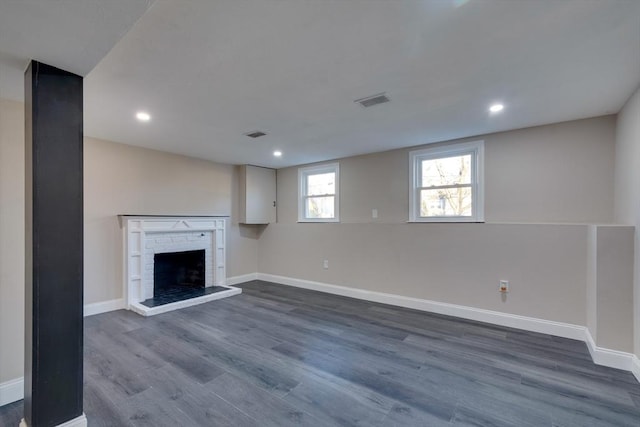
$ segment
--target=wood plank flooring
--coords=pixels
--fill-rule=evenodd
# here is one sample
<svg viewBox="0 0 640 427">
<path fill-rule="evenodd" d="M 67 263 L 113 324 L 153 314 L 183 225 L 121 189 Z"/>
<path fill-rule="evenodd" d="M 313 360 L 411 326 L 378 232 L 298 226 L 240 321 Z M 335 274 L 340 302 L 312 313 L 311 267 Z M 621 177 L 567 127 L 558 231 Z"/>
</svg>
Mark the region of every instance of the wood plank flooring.
<svg viewBox="0 0 640 427">
<path fill-rule="evenodd" d="M 244 294 L 148 318 L 124 310 L 85 318 L 85 412 L 91 426 L 505 426 L 583 427 L 588 426 L 640 426 L 640 385 L 630 373 L 594 365 L 583 342 L 505 328 L 262 282 L 254 281 L 241 285 Z M 21 416 L 22 402 L 0 407 L 0 426 L 16 426 Z"/>
</svg>

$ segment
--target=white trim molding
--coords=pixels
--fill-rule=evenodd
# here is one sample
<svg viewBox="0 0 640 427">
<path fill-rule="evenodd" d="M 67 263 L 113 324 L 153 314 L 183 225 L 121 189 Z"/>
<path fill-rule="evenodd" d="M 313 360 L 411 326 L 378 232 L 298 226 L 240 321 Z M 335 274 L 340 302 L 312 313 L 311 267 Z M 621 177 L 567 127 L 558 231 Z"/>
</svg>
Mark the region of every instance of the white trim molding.
<svg viewBox="0 0 640 427">
<path fill-rule="evenodd" d="M 0 384 L 0 407 L 23 399 L 24 395 L 24 378 L 23 377 L 1 383 Z"/>
<path fill-rule="evenodd" d="M 84 413 L 82 415 L 78 417 L 58 425 L 55 427 L 85 427 L 89 424 L 87 424 L 87 419 Z M 22 419 L 19 426 L 22 427 L 28 427 L 28 426 L 24 419 Z"/>
<path fill-rule="evenodd" d="M 258 273 L 250 273 L 248 274 L 247 274 L 236 276 L 226 278 L 225 285 L 228 286 L 233 286 L 238 284 L 247 282 L 255 280 L 257 280 L 258 276 Z"/>
<path fill-rule="evenodd" d="M 510 314 L 466 306 L 450 304 L 417 298 L 341 286 L 268 274 L 258 273 L 258 279 L 290 286 L 319 291 L 364 300 L 440 314 L 520 329 L 584 341 L 584 336 L 585 327 L 576 325 Z"/>
<path fill-rule="evenodd" d="M 317 165 L 298 168 L 298 223 L 323 223 L 340 222 L 340 166 L 338 162 Z M 334 216 L 330 218 L 315 218 L 307 217 L 306 212 L 306 200 L 313 197 L 334 197 Z M 308 182 L 308 177 L 313 175 L 322 174 L 327 174 L 332 172 L 335 178 L 334 183 L 334 193 L 309 195 Z"/>
<path fill-rule="evenodd" d="M 588 329 L 584 326 L 529 317 L 453 304 L 439 302 L 416 298 L 330 284 L 263 273 L 257 273 L 257 279 L 285 285 L 386 304 L 477 321 L 577 340 L 585 342 L 595 364 L 613 368 L 631 371 L 640 383 L 640 362 L 634 354 L 597 347 Z"/>
<path fill-rule="evenodd" d="M 637 360 L 636 356 L 630 353 L 599 347 L 596 344 L 589 330 L 585 329 L 585 341 L 591 356 L 594 362 L 599 365 L 630 371 L 635 374 L 633 371 L 634 357 Z"/>
<path fill-rule="evenodd" d="M 409 152 L 409 222 L 484 222 L 484 140 L 478 140 L 468 142 L 447 144 L 442 146 L 428 147 Z M 460 187 L 470 187 L 472 194 L 472 211 L 470 216 L 445 216 L 421 216 L 421 190 L 434 190 L 448 188 L 458 188 Z M 439 186 L 423 186 L 422 179 L 422 162 L 428 160 L 436 160 L 451 157 L 466 156 L 471 155 L 471 176 L 470 183 Z"/>
<path fill-rule="evenodd" d="M 86 317 L 127 308 L 124 298 L 117 299 L 87 304 L 84 305 L 84 316 Z M 237 284 L 248 282 L 253 280 L 257 280 L 257 273 L 246 274 L 227 278 L 223 286 L 231 287 Z M 209 301 L 220 298 L 212 298 L 206 299 L 207 296 L 205 296 L 206 301 Z M 233 295 L 241 293 L 234 289 Z M 189 305 L 184 305 L 179 308 L 185 307 Z M 198 304 L 203 301 L 198 300 Z"/>
<path fill-rule="evenodd" d="M 639 383 L 640 381 L 640 360 L 637 355 L 633 355 L 632 362 L 632 368 L 631 370 L 634 375 L 638 381 Z"/>
<path fill-rule="evenodd" d="M 84 304 L 84 315 L 85 317 L 104 313 L 118 310 L 126 308 L 125 300 L 123 298 L 111 300 L 88 304 Z"/>
</svg>

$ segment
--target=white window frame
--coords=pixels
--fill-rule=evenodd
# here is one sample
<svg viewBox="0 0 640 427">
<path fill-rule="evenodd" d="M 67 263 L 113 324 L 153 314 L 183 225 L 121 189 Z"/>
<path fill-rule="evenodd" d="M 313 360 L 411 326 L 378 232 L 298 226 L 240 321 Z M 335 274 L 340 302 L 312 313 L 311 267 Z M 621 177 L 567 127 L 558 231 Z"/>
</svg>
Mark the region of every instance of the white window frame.
<svg viewBox="0 0 640 427">
<path fill-rule="evenodd" d="M 475 141 L 428 148 L 413 151 L 409 152 L 410 166 L 409 222 L 484 222 L 484 140 Z M 471 154 L 472 172 L 471 176 L 472 202 L 472 216 L 443 216 L 421 217 L 419 213 L 420 202 L 421 162 L 427 160 L 466 155 Z"/>
<path fill-rule="evenodd" d="M 339 163 L 332 163 L 328 164 L 298 168 L 298 222 L 339 222 L 339 184 L 340 180 L 339 175 Z M 324 196 L 334 196 L 334 218 L 309 218 L 305 216 L 305 202 L 308 197 L 306 184 L 308 175 L 324 174 L 325 173 L 335 173 L 335 194 L 327 194 Z M 315 195 L 314 197 L 318 197 L 323 195 Z"/>
</svg>

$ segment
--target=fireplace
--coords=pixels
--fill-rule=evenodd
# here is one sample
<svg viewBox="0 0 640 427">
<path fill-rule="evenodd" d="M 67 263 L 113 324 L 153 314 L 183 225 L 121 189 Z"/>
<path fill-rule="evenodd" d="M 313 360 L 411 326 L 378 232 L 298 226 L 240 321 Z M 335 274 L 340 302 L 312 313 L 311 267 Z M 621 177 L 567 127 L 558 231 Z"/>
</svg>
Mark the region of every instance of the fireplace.
<svg viewBox="0 0 640 427">
<path fill-rule="evenodd" d="M 195 250 L 192 251 L 161 253 L 154 255 L 154 298 L 177 292 L 205 287 L 205 250 Z"/>
<path fill-rule="evenodd" d="M 238 288 L 225 286 L 225 251 L 226 217 L 178 217 L 121 215 L 125 241 L 125 294 L 128 308 L 140 314 L 148 316 L 237 294 L 242 291 Z"/>
</svg>

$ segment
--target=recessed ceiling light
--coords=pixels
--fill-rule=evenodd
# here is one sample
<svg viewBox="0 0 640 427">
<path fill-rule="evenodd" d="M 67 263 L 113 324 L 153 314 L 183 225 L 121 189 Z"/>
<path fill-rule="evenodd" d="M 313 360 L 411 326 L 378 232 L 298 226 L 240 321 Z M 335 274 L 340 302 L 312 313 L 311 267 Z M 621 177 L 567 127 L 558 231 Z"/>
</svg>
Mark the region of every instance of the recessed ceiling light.
<svg viewBox="0 0 640 427">
<path fill-rule="evenodd" d="M 139 121 L 143 122 L 147 122 L 150 121 L 151 117 L 149 113 L 142 111 L 140 111 L 136 113 L 136 117 Z"/>
<path fill-rule="evenodd" d="M 273 152 L 273 155 L 276 157 L 280 157 L 282 156 L 282 152 L 278 150 L 277 150 Z"/>
<path fill-rule="evenodd" d="M 503 110 L 504 109 L 504 105 L 502 104 L 494 104 L 490 106 L 489 111 L 492 113 L 497 113 Z"/>
</svg>

